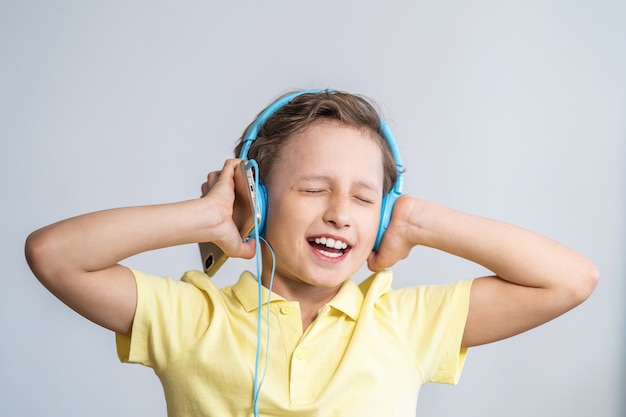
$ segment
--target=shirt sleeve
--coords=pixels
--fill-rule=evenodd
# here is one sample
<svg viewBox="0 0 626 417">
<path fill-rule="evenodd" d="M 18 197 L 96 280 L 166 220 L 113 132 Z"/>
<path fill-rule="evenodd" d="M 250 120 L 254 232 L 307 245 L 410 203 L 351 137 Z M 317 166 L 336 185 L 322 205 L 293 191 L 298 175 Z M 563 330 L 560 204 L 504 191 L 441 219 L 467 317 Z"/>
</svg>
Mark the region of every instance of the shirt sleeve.
<svg viewBox="0 0 626 417">
<path fill-rule="evenodd" d="M 116 333 L 116 346 L 118 357 L 122 362 L 137 363 L 151 367 L 158 371 L 164 368 L 173 360 L 182 353 L 184 349 L 194 343 L 206 329 L 210 320 L 211 312 L 211 306 L 206 293 L 189 282 L 174 280 L 168 277 L 159 277 L 146 274 L 136 270 L 132 270 L 135 277 L 137 288 L 138 299 L 130 338 Z"/>
<path fill-rule="evenodd" d="M 424 378 L 424 382 L 435 382 L 451 384 L 457 384 L 459 379 L 467 353 L 467 349 L 461 347 L 462 339 L 469 309 L 469 299 L 472 280 L 465 280 L 452 284 L 406 288 L 387 294 L 394 301 L 391 303 L 394 319 L 399 327 L 398 331 L 406 341 L 411 352 L 414 352 L 416 364 Z"/>
</svg>

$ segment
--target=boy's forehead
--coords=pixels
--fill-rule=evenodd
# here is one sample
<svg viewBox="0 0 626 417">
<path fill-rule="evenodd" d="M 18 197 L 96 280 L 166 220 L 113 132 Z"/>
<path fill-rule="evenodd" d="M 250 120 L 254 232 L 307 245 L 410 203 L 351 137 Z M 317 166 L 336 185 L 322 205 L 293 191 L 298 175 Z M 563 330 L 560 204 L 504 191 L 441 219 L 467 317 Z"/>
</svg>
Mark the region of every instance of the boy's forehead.
<svg viewBox="0 0 626 417">
<path fill-rule="evenodd" d="M 313 172 L 319 172 L 325 167 L 344 168 L 344 172 L 355 171 L 359 171 L 361 175 L 368 176 L 373 175 L 382 182 L 383 167 L 381 150 L 374 133 L 363 129 L 359 129 L 336 122 L 317 122 L 306 129 L 290 137 L 286 143 L 277 165 L 290 170 L 293 173 L 306 171 Z"/>
</svg>

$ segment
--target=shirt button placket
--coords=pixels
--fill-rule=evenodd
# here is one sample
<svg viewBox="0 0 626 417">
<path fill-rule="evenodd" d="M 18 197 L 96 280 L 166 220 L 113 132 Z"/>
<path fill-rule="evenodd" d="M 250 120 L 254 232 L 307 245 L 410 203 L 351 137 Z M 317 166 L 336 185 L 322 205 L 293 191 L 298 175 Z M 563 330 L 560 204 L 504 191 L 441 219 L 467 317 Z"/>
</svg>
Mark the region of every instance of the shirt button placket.
<svg viewBox="0 0 626 417">
<path fill-rule="evenodd" d="M 310 365 L 306 353 L 306 349 L 300 346 L 295 351 L 293 355 L 291 367 L 291 379 L 290 384 L 291 388 L 290 392 L 291 400 L 294 404 L 303 404 L 311 401 L 311 386 L 313 382 L 310 377 Z"/>
</svg>

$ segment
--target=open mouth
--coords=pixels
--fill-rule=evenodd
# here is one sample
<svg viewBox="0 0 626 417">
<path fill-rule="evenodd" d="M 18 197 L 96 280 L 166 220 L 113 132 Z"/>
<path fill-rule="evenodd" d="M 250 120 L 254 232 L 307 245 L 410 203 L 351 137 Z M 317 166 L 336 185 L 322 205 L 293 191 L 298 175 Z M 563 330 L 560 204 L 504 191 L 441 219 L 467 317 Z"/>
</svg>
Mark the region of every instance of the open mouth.
<svg viewBox="0 0 626 417">
<path fill-rule="evenodd" d="M 346 242 L 340 240 L 327 237 L 317 237 L 309 240 L 309 244 L 315 249 L 323 255 L 330 258 L 337 258 L 343 255 L 348 251 L 349 251 L 350 247 Z"/>
</svg>

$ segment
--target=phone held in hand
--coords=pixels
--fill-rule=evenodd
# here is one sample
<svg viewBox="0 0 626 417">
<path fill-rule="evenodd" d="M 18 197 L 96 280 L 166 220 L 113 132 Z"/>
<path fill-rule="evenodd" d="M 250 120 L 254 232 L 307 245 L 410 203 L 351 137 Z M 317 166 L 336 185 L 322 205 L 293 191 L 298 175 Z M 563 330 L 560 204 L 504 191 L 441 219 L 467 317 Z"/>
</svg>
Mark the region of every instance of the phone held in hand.
<svg viewBox="0 0 626 417">
<path fill-rule="evenodd" d="M 235 197 L 233 209 L 233 220 L 239 231 L 242 239 L 246 239 L 254 229 L 254 204 L 256 197 L 256 191 L 253 168 L 250 166 L 246 167 L 248 161 L 242 160 L 238 166 L 234 177 L 235 189 Z M 204 270 L 208 275 L 212 277 L 226 261 L 228 257 L 218 245 L 212 242 L 204 242 L 199 244 L 201 257 Z"/>
</svg>

